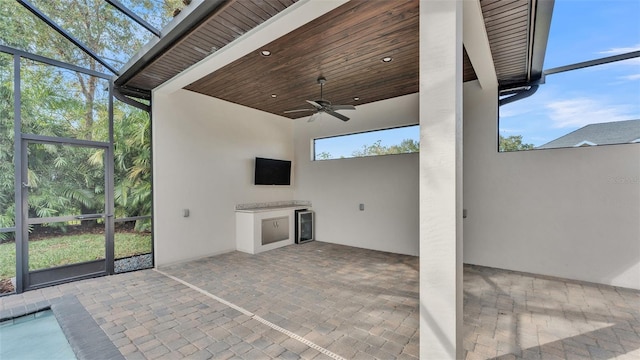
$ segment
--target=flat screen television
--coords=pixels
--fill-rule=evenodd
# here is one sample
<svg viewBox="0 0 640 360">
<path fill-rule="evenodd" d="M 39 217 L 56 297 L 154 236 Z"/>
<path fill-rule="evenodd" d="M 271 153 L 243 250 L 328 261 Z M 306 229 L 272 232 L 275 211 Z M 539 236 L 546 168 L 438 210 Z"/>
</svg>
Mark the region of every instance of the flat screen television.
<svg viewBox="0 0 640 360">
<path fill-rule="evenodd" d="M 290 185 L 291 173 L 291 161 L 285 160 L 281 160 L 256 157 L 255 162 L 255 174 L 254 181 L 255 185 Z"/>
</svg>

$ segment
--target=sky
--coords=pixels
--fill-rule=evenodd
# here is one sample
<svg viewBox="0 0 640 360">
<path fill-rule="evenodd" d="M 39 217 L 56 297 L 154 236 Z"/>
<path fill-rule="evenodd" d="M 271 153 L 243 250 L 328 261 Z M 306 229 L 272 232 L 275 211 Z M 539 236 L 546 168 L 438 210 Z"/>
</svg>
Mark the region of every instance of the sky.
<svg viewBox="0 0 640 360">
<path fill-rule="evenodd" d="M 629 60 L 546 76 L 546 83 L 540 86 L 537 93 L 528 98 L 500 107 L 499 133 L 504 136 L 523 135 L 523 142 L 539 146 L 588 124 L 595 123 L 640 119 L 640 57 Z M 640 50 L 640 0 L 556 0 L 554 9 L 544 65 L 544 70 L 632 51 Z"/>
</svg>

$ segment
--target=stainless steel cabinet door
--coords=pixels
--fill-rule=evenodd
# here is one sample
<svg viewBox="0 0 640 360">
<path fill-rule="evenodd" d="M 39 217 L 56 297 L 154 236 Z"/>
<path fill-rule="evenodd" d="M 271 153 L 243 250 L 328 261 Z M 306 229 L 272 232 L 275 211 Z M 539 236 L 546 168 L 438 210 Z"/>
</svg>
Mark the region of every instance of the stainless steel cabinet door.
<svg viewBox="0 0 640 360">
<path fill-rule="evenodd" d="M 263 219 L 262 222 L 262 232 L 261 237 L 262 245 L 266 245 L 275 242 L 289 239 L 289 217 L 281 217 L 277 218 Z"/>
</svg>

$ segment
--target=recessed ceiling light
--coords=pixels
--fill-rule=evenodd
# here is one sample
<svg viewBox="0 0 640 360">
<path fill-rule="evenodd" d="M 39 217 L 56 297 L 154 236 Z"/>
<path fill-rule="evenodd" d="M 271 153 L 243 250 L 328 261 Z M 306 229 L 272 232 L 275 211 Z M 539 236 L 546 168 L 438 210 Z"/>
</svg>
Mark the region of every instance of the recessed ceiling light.
<svg viewBox="0 0 640 360">
<path fill-rule="evenodd" d="M 277 96 L 277 94 L 271 94 L 272 99 L 273 98 L 276 98 Z"/>
<path fill-rule="evenodd" d="M 200 48 L 201 47 L 195 46 L 194 45 L 193 49 L 198 52 L 204 55 L 209 55 L 210 53 L 205 50 Z"/>
<path fill-rule="evenodd" d="M 359 101 L 361 99 L 358 97 L 353 97 L 354 102 L 355 101 Z"/>
<path fill-rule="evenodd" d="M 394 58 L 387 56 L 389 57 L 385 57 L 381 59 L 381 61 L 387 63 L 392 61 L 393 59 Z"/>
<path fill-rule="evenodd" d="M 271 51 L 267 50 L 263 50 L 259 53 L 263 56 L 267 57 L 271 55 Z"/>
</svg>

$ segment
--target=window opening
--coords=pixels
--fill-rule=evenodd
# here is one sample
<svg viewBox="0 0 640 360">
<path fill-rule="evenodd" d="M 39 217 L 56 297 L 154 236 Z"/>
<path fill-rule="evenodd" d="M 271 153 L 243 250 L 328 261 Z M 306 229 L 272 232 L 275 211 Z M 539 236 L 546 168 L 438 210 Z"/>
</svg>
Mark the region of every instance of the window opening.
<svg viewBox="0 0 640 360">
<path fill-rule="evenodd" d="M 583 147 L 633 143 L 640 135 L 640 25 L 635 17 L 640 11 L 640 2 L 615 0 L 606 3 L 591 1 L 556 1 L 545 60 L 546 76 L 534 95 L 499 107 L 499 151 L 510 151 L 572 147 Z"/>
<path fill-rule="evenodd" d="M 341 135 L 314 139 L 314 160 L 326 160 L 385 155 L 413 153 L 419 151 L 419 125 L 408 126 Z"/>
<path fill-rule="evenodd" d="M 540 86 L 535 95 L 500 107 L 500 151 L 509 151 L 571 147 L 584 141 L 599 145 L 631 143 L 640 136 L 640 76 L 634 76 L 634 73 L 640 74 L 640 64 L 636 58 L 624 61 L 566 72 L 547 76 L 545 84 Z"/>
</svg>

